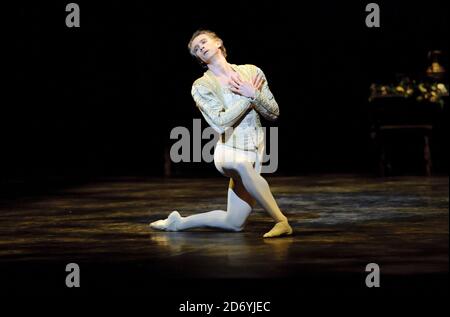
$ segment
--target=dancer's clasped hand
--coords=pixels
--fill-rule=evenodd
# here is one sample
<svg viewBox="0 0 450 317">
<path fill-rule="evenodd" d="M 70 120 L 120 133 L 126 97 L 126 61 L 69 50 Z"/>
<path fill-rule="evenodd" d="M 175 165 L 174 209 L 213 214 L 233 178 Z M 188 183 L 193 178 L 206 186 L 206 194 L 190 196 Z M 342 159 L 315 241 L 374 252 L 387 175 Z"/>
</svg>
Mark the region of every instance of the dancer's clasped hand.
<svg viewBox="0 0 450 317">
<path fill-rule="evenodd" d="M 230 85 L 230 90 L 240 95 L 250 98 L 254 98 L 257 90 L 260 90 L 263 84 L 264 80 L 261 74 L 259 74 L 253 77 L 251 82 L 249 81 L 242 80 L 242 78 L 238 75 L 232 75 L 229 83 Z"/>
</svg>

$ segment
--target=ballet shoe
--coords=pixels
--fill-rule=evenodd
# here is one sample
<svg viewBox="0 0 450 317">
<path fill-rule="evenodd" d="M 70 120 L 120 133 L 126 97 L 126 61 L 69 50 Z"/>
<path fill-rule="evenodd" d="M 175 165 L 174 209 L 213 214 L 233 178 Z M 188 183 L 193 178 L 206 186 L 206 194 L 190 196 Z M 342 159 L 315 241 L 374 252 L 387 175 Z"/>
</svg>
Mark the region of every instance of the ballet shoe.
<svg viewBox="0 0 450 317">
<path fill-rule="evenodd" d="M 150 225 L 149 225 L 152 229 L 170 231 L 176 231 L 178 230 L 177 225 L 178 224 L 180 219 L 181 219 L 181 216 L 178 211 L 172 211 L 166 219 L 162 220 L 158 220 L 154 222 L 150 223 Z"/>
<path fill-rule="evenodd" d="M 293 229 L 292 228 L 287 221 L 282 221 L 277 223 L 276 223 L 272 229 L 268 232 L 263 235 L 264 238 L 269 238 L 287 235 L 291 235 L 293 233 Z"/>
</svg>

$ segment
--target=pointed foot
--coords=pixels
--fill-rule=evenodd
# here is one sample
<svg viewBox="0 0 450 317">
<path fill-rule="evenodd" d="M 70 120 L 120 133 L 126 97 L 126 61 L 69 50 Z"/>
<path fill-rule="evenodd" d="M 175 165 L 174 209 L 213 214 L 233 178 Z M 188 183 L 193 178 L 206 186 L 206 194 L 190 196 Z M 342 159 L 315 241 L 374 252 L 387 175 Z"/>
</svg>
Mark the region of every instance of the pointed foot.
<svg viewBox="0 0 450 317">
<path fill-rule="evenodd" d="M 181 216 L 178 211 L 174 211 L 170 213 L 170 214 L 167 219 L 162 220 L 158 220 L 149 224 L 149 226 L 153 229 L 157 230 L 170 231 L 178 231 L 177 225 L 178 225 L 181 219 Z"/>
</svg>

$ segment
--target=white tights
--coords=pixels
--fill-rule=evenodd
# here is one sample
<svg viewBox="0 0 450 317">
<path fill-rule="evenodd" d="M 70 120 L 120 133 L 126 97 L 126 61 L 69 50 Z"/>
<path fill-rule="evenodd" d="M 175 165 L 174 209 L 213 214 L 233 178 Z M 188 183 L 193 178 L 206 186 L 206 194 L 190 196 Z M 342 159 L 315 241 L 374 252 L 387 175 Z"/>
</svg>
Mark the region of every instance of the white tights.
<svg viewBox="0 0 450 317">
<path fill-rule="evenodd" d="M 261 156 L 254 152 L 240 150 L 218 143 L 214 153 L 214 162 L 217 169 L 225 176 L 231 177 L 228 190 L 227 211 L 221 210 L 215 210 L 184 217 L 175 217 L 176 225 L 170 229 L 175 231 L 203 227 L 211 227 L 234 231 L 241 231 L 244 227 L 250 213 L 256 201 L 262 206 L 277 223 L 282 222 L 286 222 L 287 218 L 282 214 L 270 190 L 268 183 L 260 174 L 262 153 Z"/>
</svg>

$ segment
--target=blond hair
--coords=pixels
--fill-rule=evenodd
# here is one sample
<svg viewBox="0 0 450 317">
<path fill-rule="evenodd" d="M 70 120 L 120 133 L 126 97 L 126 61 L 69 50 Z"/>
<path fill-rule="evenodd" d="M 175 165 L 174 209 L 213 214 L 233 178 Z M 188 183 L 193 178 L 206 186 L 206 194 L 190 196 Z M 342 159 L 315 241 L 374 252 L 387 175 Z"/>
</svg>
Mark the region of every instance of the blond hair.
<svg viewBox="0 0 450 317">
<path fill-rule="evenodd" d="M 198 59 L 198 58 L 193 51 L 192 44 L 193 40 L 200 35 L 205 34 L 216 40 L 220 41 L 221 45 L 219 49 L 221 50 L 224 57 L 228 57 L 227 56 L 226 48 L 224 47 L 222 39 L 214 32 L 209 30 L 204 29 L 200 29 L 200 30 L 195 31 L 190 40 L 188 44 L 188 47 L 190 54 Z"/>
</svg>

